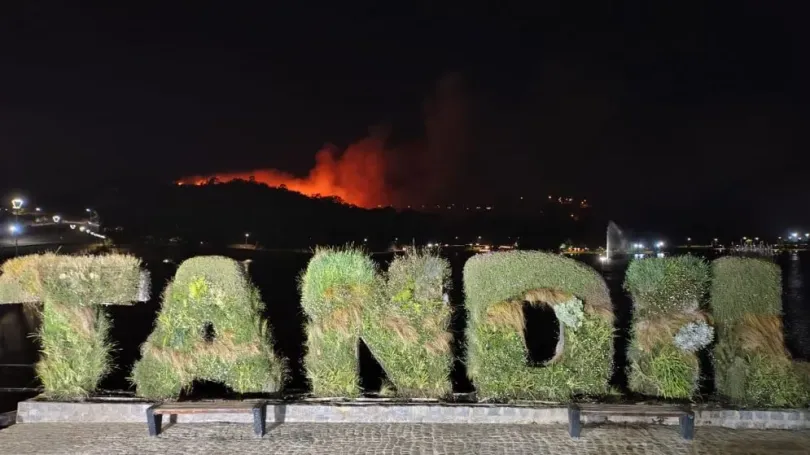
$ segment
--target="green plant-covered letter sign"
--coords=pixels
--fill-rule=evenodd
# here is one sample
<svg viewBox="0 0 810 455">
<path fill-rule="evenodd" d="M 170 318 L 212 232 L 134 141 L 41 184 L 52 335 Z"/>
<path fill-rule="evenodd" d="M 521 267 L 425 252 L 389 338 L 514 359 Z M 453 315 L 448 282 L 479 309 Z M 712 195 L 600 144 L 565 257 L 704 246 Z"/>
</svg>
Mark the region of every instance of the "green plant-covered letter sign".
<svg viewBox="0 0 810 455">
<path fill-rule="evenodd" d="M 302 305 L 309 318 L 307 326 L 307 351 L 305 365 L 315 396 L 358 396 L 359 390 L 357 342 L 362 338 L 386 372 L 397 396 L 439 397 L 450 392 L 449 374 L 452 362 L 449 327 L 450 310 L 443 298 L 443 291 L 449 280 L 449 264 L 442 259 L 426 254 L 412 254 L 396 258 L 389 267 L 387 279 L 380 274 L 372 260 L 361 251 L 349 249 L 345 250 L 319 249 L 310 262 L 301 280 Z"/>
<path fill-rule="evenodd" d="M 103 305 L 122 304 L 148 300 L 149 284 L 148 274 L 140 269 L 140 261 L 134 257 L 122 255 L 90 256 L 73 257 L 46 254 L 28 256 L 12 259 L 3 264 L 0 279 L 0 303 L 29 303 L 42 302 L 40 337 L 43 355 L 35 367 L 44 387 L 45 394 L 53 398 L 72 399 L 85 397 L 94 391 L 100 381 L 110 370 L 110 344 L 108 340 L 109 321 Z"/>
<path fill-rule="evenodd" d="M 266 323 L 261 318 L 263 305 L 258 291 L 250 282 L 243 266 L 235 261 L 224 257 L 194 257 L 181 264 L 173 280 L 166 288 L 154 330 L 142 347 L 142 357 L 133 368 L 132 379 L 140 396 L 157 399 L 174 399 L 196 379 L 221 382 L 238 392 L 275 392 L 282 386 L 285 368 L 283 364 L 275 355 L 270 344 Z"/>
<path fill-rule="evenodd" d="M 712 263 L 713 279 L 711 289 L 710 307 L 718 329 L 718 342 L 714 349 L 714 360 L 717 392 L 736 404 L 749 405 L 788 406 L 794 407 L 805 406 L 810 402 L 810 367 L 805 363 L 793 362 L 785 348 L 781 315 L 781 273 L 778 266 L 765 260 L 736 258 L 719 258 Z"/>
<path fill-rule="evenodd" d="M 634 304 L 632 336 L 628 353 L 630 367 L 628 376 L 630 389 L 641 394 L 669 398 L 690 398 L 698 391 L 700 373 L 697 352 L 712 343 L 714 332 L 701 308 L 705 301 L 709 283 L 709 266 L 703 260 L 690 256 L 651 258 L 633 261 L 628 268 L 625 280 L 625 287 L 631 295 Z"/>
<path fill-rule="evenodd" d="M 613 334 L 613 314 L 607 286 L 599 274 L 588 266 L 561 256 L 539 252 L 519 252 L 515 251 L 478 255 L 468 261 L 464 269 L 464 287 L 468 314 L 467 341 L 468 370 L 481 398 L 504 398 L 565 400 L 575 394 L 601 394 L 606 393 L 612 370 Z M 527 363 L 527 348 L 523 336 L 524 324 L 522 302 L 551 306 L 561 324 L 560 339 L 556 355 L 544 367 L 530 367 Z"/>
</svg>

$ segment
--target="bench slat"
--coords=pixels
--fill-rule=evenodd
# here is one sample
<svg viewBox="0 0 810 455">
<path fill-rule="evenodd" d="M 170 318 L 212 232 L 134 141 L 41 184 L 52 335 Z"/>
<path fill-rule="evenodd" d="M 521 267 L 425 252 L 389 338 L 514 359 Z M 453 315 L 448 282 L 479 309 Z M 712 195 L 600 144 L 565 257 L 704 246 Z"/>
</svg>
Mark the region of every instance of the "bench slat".
<svg viewBox="0 0 810 455">
<path fill-rule="evenodd" d="M 263 402 L 186 402 L 184 403 L 167 403 L 154 407 L 153 413 L 158 414 L 187 414 L 210 413 L 250 413 L 256 406 L 260 406 Z"/>
<path fill-rule="evenodd" d="M 583 414 L 603 414 L 626 415 L 638 415 L 667 416 L 676 417 L 685 415 L 692 412 L 685 408 L 674 406 L 628 405 L 580 405 L 579 408 Z"/>
</svg>

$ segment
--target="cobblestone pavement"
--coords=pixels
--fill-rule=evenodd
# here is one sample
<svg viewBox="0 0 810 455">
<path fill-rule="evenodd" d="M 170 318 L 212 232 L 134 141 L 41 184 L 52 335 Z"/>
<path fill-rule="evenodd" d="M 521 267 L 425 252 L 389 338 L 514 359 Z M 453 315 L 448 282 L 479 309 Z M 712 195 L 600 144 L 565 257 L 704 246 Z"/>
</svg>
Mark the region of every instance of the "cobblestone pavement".
<svg viewBox="0 0 810 455">
<path fill-rule="evenodd" d="M 245 424 L 203 423 L 165 425 L 165 432 L 156 438 L 147 437 L 146 424 L 18 424 L 0 432 L 0 453 L 5 455 L 40 454 L 159 454 L 163 455 L 244 454 L 418 454 L 601 454 L 608 455 L 631 454 L 801 454 L 810 452 L 810 432 L 794 432 L 771 430 L 734 430 L 718 428 L 696 428 L 696 440 L 690 442 L 681 440 L 675 427 L 650 426 L 642 427 L 613 425 L 584 427 L 581 440 L 569 439 L 565 426 L 505 425 L 353 424 L 306 424 L 286 423 L 271 429 L 263 439 L 253 437 L 251 426 Z"/>
</svg>

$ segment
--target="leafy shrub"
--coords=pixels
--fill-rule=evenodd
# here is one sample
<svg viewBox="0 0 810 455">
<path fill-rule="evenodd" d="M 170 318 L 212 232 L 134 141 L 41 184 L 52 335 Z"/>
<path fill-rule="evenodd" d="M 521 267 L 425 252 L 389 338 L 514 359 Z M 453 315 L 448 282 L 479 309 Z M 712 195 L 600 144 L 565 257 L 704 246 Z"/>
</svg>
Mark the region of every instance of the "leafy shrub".
<svg viewBox="0 0 810 455">
<path fill-rule="evenodd" d="M 714 329 L 704 321 L 695 322 L 689 323 L 682 327 L 674 337 L 674 343 L 681 350 L 689 352 L 695 352 L 706 347 L 712 342 L 714 335 Z"/>
<path fill-rule="evenodd" d="M 584 317 L 583 302 L 575 297 L 567 301 L 554 305 L 555 314 L 560 322 L 573 329 L 578 329 L 581 327 Z"/>
<path fill-rule="evenodd" d="M 612 307 L 605 282 L 597 272 L 582 263 L 561 256 L 540 252 L 514 251 L 473 256 L 466 264 L 464 270 L 464 287 L 469 318 L 467 329 L 467 361 L 469 374 L 476 386 L 479 397 L 498 399 L 530 399 L 569 400 L 576 394 L 602 395 L 608 392 L 608 381 L 612 373 L 613 319 Z M 541 368 L 527 365 L 527 347 L 523 338 L 524 320 L 521 307 L 524 301 L 538 305 L 563 306 L 558 314 L 569 322 L 561 336 L 564 340 L 561 353 Z M 583 302 L 582 319 L 578 319 L 576 300 Z"/>
<path fill-rule="evenodd" d="M 134 366 L 131 378 L 141 396 L 154 399 L 174 399 L 196 379 L 221 382 L 240 393 L 255 392 L 274 392 L 282 386 L 286 366 L 274 355 L 266 323 L 261 318 L 263 306 L 258 290 L 250 282 L 242 265 L 229 258 L 212 256 L 191 258 L 181 264 L 174 278 L 166 288 L 155 328 L 141 348 L 142 357 Z M 206 340 L 206 327 L 209 323 L 214 330 L 214 339 Z"/>
</svg>

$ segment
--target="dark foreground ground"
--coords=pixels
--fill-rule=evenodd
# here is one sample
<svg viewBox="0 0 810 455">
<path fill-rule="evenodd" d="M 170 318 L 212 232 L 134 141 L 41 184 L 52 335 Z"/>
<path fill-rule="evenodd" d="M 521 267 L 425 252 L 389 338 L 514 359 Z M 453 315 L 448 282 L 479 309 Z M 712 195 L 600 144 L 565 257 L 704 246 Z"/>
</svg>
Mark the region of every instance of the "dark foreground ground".
<svg viewBox="0 0 810 455">
<path fill-rule="evenodd" d="M 673 455 L 678 454 L 734 455 L 755 454 L 805 454 L 810 446 L 810 432 L 766 430 L 734 430 L 719 428 L 698 428 L 694 441 L 683 441 L 674 427 L 654 426 L 641 427 L 612 425 L 586 427 L 580 440 L 571 440 L 564 426 L 514 425 L 477 425 L 467 424 L 445 425 L 413 424 L 320 424 L 285 423 L 272 429 L 261 439 L 254 438 L 250 425 L 240 424 L 174 424 L 158 437 L 148 438 L 145 424 L 18 424 L 0 432 L 0 446 L 4 454 L 14 455 L 35 454 L 115 455 L 134 454 L 186 455 L 221 454 L 335 454 L 438 454 L 516 455 L 521 454 L 610 454 L 614 455 L 635 454 Z"/>
</svg>

